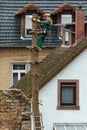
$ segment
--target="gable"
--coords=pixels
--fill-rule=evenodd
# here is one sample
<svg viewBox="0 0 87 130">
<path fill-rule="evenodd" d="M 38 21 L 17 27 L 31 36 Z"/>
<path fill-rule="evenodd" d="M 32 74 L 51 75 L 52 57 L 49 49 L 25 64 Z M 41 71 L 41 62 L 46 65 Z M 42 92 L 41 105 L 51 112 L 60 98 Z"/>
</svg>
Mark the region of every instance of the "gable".
<svg viewBox="0 0 87 130">
<path fill-rule="evenodd" d="M 30 11 L 34 10 L 38 13 L 42 14 L 46 13 L 41 9 L 33 4 L 27 4 L 26 6 L 20 9 L 16 12 L 17 15 L 22 14 L 28 11 L 29 10 Z"/>
<path fill-rule="evenodd" d="M 86 68 L 87 64 L 87 59 L 86 61 L 87 53 L 87 49 L 86 49 L 78 56 L 69 64 L 59 73 L 57 74 L 58 78 L 59 80 L 59 78 L 64 79 L 70 79 L 68 78 L 73 79 L 79 79 L 80 80 L 81 79 L 82 80 L 83 78 L 84 82 L 85 83 L 87 75 L 87 66 Z"/>
<path fill-rule="evenodd" d="M 69 64 L 61 71 L 54 76 L 49 82 L 46 83 L 48 84 L 43 85 L 45 86 L 41 88 L 40 93 L 42 93 L 42 91 L 45 95 L 45 92 L 50 92 L 50 90 L 52 95 L 52 92 L 57 90 L 58 82 L 60 80 L 76 80 L 76 79 L 81 83 L 79 84 L 84 84 L 84 86 L 87 86 L 87 82 L 85 82 L 87 78 L 86 79 L 87 75 L 87 59 L 86 61 L 87 53 L 87 49 L 86 49 L 78 56 Z M 55 93 L 54 95 L 56 95 Z"/>
<path fill-rule="evenodd" d="M 50 128 L 46 128 L 49 129 L 51 129 L 50 126 L 51 128 L 54 122 L 61 124 L 60 123 L 60 122 L 65 123 L 70 123 L 70 122 L 74 123 L 79 122 L 79 123 L 86 122 L 87 119 L 86 118 L 85 113 L 86 115 L 86 111 L 87 105 L 85 101 L 83 100 L 87 98 L 87 77 L 87 61 L 85 60 L 87 56 L 87 49 L 86 49 L 77 57 L 68 65 L 53 78 L 42 88 L 40 89 L 39 94 L 39 100 L 42 105 L 40 105 L 40 109 L 43 113 L 43 116 L 45 112 L 46 114 L 46 115 L 45 117 L 44 115 L 44 120 L 47 125 L 49 121 L 50 123 L 51 124 L 46 126 Z M 70 107 L 70 105 L 68 109 L 67 108 L 63 109 L 57 109 L 59 101 L 59 92 L 60 94 L 58 82 L 60 80 L 69 80 L 67 81 L 74 80 L 78 80 L 79 83 L 78 98 L 77 98 L 79 102 L 79 109 L 74 109 L 74 106 L 71 110 Z M 60 127 L 59 127 L 56 129 L 54 130 L 60 129 Z M 60 117 L 59 119 L 59 115 L 61 115 Z"/>
<path fill-rule="evenodd" d="M 53 14 L 56 14 L 63 11 L 64 10 L 70 10 L 75 11 L 77 9 L 75 7 L 68 3 L 65 3 L 63 4 L 58 8 L 53 11 Z"/>
</svg>

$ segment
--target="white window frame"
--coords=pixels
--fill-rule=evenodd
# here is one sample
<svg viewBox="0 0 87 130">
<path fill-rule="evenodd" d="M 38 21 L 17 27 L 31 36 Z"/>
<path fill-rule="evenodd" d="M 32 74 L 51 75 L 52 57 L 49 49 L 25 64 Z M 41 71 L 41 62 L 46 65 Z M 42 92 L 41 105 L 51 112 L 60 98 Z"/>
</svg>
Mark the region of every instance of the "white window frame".
<svg viewBox="0 0 87 130">
<path fill-rule="evenodd" d="M 32 35 L 30 33 L 28 36 L 27 32 L 27 29 L 32 29 L 32 20 L 31 19 L 32 15 L 25 15 L 25 36 L 27 37 Z M 29 21 L 29 26 L 28 24 Z"/>
<path fill-rule="evenodd" d="M 70 14 L 62 14 L 61 17 L 61 24 L 67 24 L 72 23 L 72 15 Z M 65 41 L 69 41 L 69 32 L 65 32 Z M 62 28 L 61 30 L 61 37 L 62 35 Z M 70 20 L 67 20 L 68 19 Z M 64 20 L 65 20 L 65 21 L 64 22 Z M 67 31 L 68 31 L 68 30 L 67 29 Z"/>
<path fill-rule="evenodd" d="M 13 75 L 14 73 L 17 73 L 18 74 L 18 80 L 20 80 L 21 79 L 21 73 L 25 73 L 26 74 L 26 65 L 25 64 L 20 64 L 20 65 L 25 65 L 25 69 L 24 70 L 15 70 L 13 68 L 14 65 L 16 65 L 16 64 L 13 64 L 13 66 L 12 66 L 12 75 Z M 12 83 L 13 83 L 13 76 L 12 76 Z M 19 65 L 19 64 L 18 64 Z"/>
<path fill-rule="evenodd" d="M 13 84 L 13 73 L 18 73 L 18 80 L 20 80 L 20 73 L 25 73 L 26 74 L 30 69 L 30 65 L 28 61 L 12 61 L 10 65 L 10 74 L 11 72 L 10 77 L 10 86 L 14 85 Z M 13 65 L 19 65 L 17 64 L 24 65 L 25 63 L 25 70 L 13 70 Z"/>
<path fill-rule="evenodd" d="M 70 127 L 73 127 L 74 130 L 77 130 L 77 127 L 83 127 L 83 130 L 87 130 L 87 123 L 54 123 L 53 125 L 53 129 L 55 130 L 59 130 L 60 126 L 61 128 L 62 126 L 63 130 L 69 130 L 66 128 Z M 58 129 L 58 127 L 59 127 L 59 128 Z"/>
</svg>

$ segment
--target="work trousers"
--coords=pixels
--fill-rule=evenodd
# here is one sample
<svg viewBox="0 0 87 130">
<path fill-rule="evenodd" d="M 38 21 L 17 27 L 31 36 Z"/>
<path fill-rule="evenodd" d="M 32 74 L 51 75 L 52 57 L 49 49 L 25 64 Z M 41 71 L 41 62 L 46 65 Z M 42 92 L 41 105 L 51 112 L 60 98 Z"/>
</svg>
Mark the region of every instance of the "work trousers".
<svg viewBox="0 0 87 130">
<path fill-rule="evenodd" d="M 40 34 L 38 37 L 38 47 L 42 48 L 42 44 L 46 35 L 47 34 Z"/>
</svg>

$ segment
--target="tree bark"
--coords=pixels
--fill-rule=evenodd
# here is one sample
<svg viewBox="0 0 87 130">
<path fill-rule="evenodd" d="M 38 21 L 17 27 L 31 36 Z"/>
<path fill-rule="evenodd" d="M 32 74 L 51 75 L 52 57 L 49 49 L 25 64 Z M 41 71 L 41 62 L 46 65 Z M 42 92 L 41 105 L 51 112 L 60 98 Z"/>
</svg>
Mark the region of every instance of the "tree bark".
<svg viewBox="0 0 87 130">
<path fill-rule="evenodd" d="M 32 107 L 34 115 L 34 117 L 40 117 L 39 106 L 39 95 L 38 97 L 39 91 L 39 72 L 38 67 L 39 69 L 39 64 L 38 60 L 39 50 L 37 44 L 38 40 L 37 42 L 38 38 L 38 34 L 36 30 L 37 28 L 37 24 L 38 26 L 37 22 L 36 22 L 32 20 L 32 45 L 31 54 L 32 68 L 31 66 L 32 74 Z M 40 125 L 40 118 L 35 118 L 35 127 L 40 127 L 41 123 Z M 34 19 L 38 19 L 38 15 L 35 15 L 34 13 L 33 17 Z M 41 128 L 36 128 L 36 130 L 41 130 Z M 37 120 L 39 124 L 36 124 Z"/>
</svg>

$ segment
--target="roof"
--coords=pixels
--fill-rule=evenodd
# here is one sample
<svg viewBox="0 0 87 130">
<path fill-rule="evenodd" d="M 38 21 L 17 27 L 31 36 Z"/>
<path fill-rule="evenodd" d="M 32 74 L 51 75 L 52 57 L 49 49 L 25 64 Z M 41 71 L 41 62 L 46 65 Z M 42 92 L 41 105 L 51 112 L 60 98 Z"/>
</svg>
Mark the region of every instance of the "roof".
<svg viewBox="0 0 87 130">
<path fill-rule="evenodd" d="M 85 10 L 85 15 L 87 12 L 87 2 L 86 0 L 82 1 L 84 0 L 72 0 L 74 1 L 70 0 L 0 0 L 0 47 L 11 47 L 26 46 L 31 45 L 31 40 L 23 40 L 19 37 L 21 37 L 20 16 L 16 16 L 17 11 L 23 9 L 23 11 L 27 9 L 26 6 L 34 5 L 32 6 L 36 8 L 36 9 L 43 10 L 45 12 L 51 12 L 51 13 L 60 6 L 64 3 L 67 2 L 71 4 L 73 6 L 78 7 L 78 6 L 81 1 L 83 9 Z M 48 39 L 46 39 L 45 45 L 58 45 L 57 40 L 58 40 L 56 35 L 56 38 L 53 39 L 52 42 L 48 43 Z"/>
<path fill-rule="evenodd" d="M 79 43 L 75 46 L 73 47 L 65 48 L 61 47 L 61 46 L 57 48 L 44 59 L 43 60 L 40 64 L 39 69 L 40 73 L 39 84 L 41 89 L 46 83 L 47 83 L 57 74 L 62 70 L 71 62 L 84 50 L 87 48 L 87 38 L 84 39 L 84 40 Z M 31 84 L 31 72 L 28 72 L 22 79 L 13 86 L 13 88 L 21 89 L 27 96 L 30 96 L 31 94 L 32 85 Z"/>
<path fill-rule="evenodd" d="M 68 3 L 65 3 L 63 4 L 58 8 L 53 11 L 53 15 L 54 14 L 61 12 L 63 10 L 69 9 L 75 11 L 77 9 L 75 7 Z"/>
<path fill-rule="evenodd" d="M 26 6 L 20 9 L 15 13 L 17 14 L 21 14 L 32 8 L 36 10 L 38 12 L 42 14 L 46 13 L 44 11 L 33 4 L 27 4 Z"/>
</svg>

